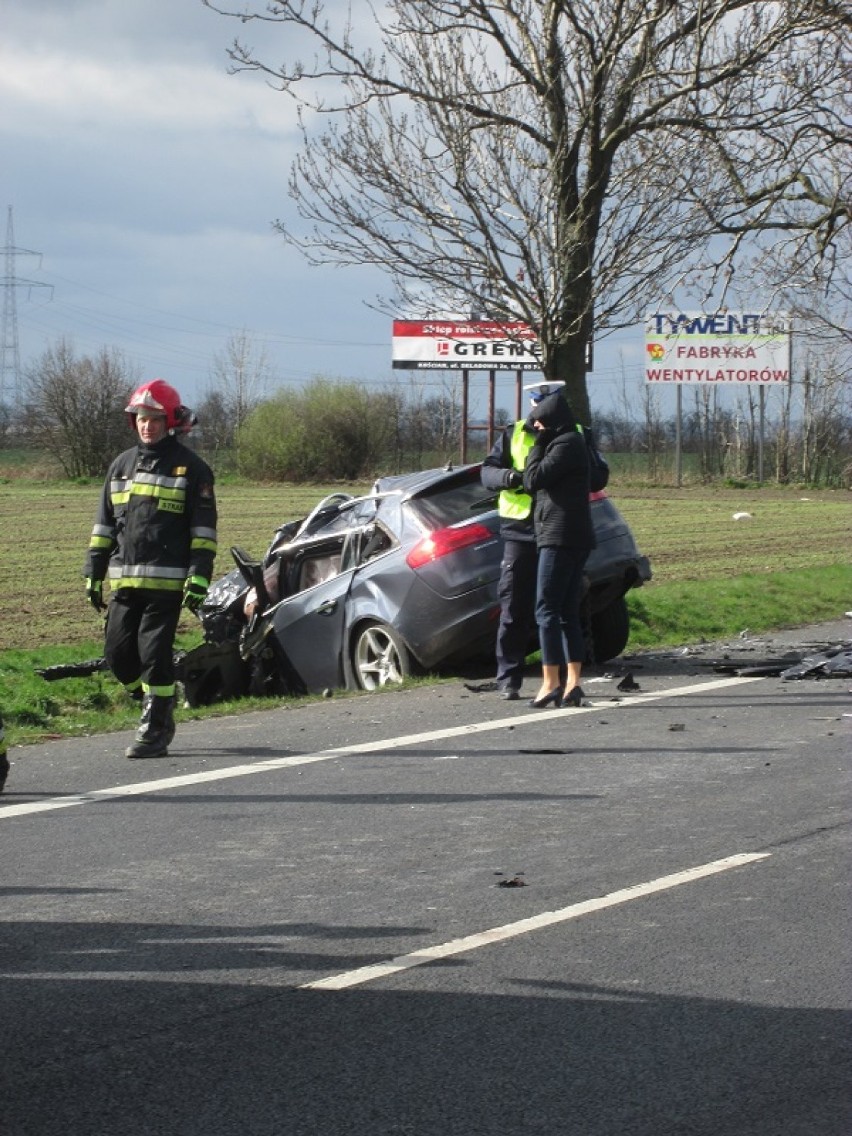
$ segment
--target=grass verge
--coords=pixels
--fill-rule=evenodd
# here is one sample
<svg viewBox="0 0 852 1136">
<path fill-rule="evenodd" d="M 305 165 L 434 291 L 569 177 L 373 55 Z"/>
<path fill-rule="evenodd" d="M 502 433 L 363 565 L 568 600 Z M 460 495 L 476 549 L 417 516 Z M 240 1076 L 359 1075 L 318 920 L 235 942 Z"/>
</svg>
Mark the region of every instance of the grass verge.
<svg viewBox="0 0 852 1136">
<path fill-rule="evenodd" d="M 632 632 L 629 650 L 668 647 L 735 636 L 745 629 L 755 633 L 836 619 L 851 606 L 852 569 L 844 565 L 765 574 L 747 574 L 730 579 L 710 579 L 653 585 L 629 593 Z M 73 647 L 45 647 L 30 651 L 12 650 L 3 652 L 0 667 L 0 704 L 4 709 L 8 740 L 12 745 L 135 728 L 139 707 L 128 700 L 110 673 L 98 673 L 88 677 L 47 682 L 34 672 L 51 665 L 99 657 L 101 644 L 93 640 Z M 286 704 L 299 705 L 303 700 L 248 698 L 204 708 L 177 710 L 178 722 L 277 707 Z M 186 638 L 177 644 L 185 648 L 193 644 Z"/>
<path fill-rule="evenodd" d="M 761 574 L 749 573 L 729 579 L 706 579 L 702 581 L 681 581 L 638 589 L 628 594 L 631 627 L 630 650 L 682 645 L 708 640 L 724 639 L 748 630 L 755 633 L 839 619 L 852 602 L 852 569 L 842 564 L 823 568 Z"/>
</svg>

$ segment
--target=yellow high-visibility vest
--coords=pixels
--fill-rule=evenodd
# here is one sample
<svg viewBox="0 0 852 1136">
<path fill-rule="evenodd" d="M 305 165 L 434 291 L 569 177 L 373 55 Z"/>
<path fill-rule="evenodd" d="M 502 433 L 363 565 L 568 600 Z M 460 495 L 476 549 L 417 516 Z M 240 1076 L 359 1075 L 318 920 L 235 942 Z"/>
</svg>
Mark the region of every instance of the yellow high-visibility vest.
<svg viewBox="0 0 852 1136">
<path fill-rule="evenodd" d="M 514 520 L 524 520 L 531 515 L 532 497 L 522 489 L 514 489 L 506 488 L 501 491 L 498 502 L 498 512 L 501 517 Z M 514 425 L 510 447 L 510 453 L 513 469 L 523 472 L 528 454 L 535 443 L 535 437 L 524 428 L 524 420 L 519 420 Z"/>
</svg>

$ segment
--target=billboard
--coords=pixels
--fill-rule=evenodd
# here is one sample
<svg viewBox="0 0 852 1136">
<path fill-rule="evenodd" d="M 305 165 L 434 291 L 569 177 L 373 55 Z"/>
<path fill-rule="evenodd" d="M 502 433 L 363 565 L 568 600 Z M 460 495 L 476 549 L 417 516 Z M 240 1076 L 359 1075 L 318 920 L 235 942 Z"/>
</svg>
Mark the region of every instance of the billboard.
<svg viewBox="0 0 852 1136">
<path fill-rule="evenodd" d="M 767 386 L 790 383 L 790 318 L 781 313 L 726 312 L 721 313 L 673 312 L 655 312 L 647 315 L 645 333 L 645 379 L 647 383 L 666 384 L 756 384 Z"/>
<path fill-rule="evenodd" d="M 394 320 L 392 368 L 413 369 L 503 370 L 541 370 L 541 351 L 537 336 L 527 324 L 522 322 L 462 321 L 416 321 Z"/>
</svg>

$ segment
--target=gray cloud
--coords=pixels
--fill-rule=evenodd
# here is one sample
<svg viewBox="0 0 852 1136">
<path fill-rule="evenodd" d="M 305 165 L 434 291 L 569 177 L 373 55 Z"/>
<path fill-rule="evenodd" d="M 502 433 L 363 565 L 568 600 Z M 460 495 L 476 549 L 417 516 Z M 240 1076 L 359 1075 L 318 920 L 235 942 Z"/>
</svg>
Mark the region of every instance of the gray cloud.
<svg viewBox="0 0 852 1136">
<path fill-rule="evenodd" d="M 50 284 L 54 290 L 16 288 L 21 361 L 26 364 L 60 336 L 71 337 L 81 352 L 107 345 L 121 348 L 149 374 L 167 372 L 194 391 L 204 390 L 212 358 L 233 331 L 245 328 L 267 345 L 279 380 L 298 383 L 318 373 L 377 379 L 390 375 L 390 325 L 362 305 L 384 286 L 377 273 L 310 269 L 272 230 L 271 219 L 287 215 L 286 178 L 295 143 L 293 104 L 254 76 L 227 74 L 226 49 L 239 27 L 190 0 L 4 0 L 4 32 L 0 52 L 0 204 L 13 206 L 16 246 L 40 251 L 44 258 L 14 257 L 15 276 Z"/>
</svg>

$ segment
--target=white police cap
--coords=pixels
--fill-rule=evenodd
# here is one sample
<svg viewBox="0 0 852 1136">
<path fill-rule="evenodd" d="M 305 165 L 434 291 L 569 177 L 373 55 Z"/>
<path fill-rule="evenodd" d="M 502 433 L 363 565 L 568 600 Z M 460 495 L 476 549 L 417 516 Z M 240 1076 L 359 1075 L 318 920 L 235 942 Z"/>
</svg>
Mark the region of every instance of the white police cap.
<svg viewBox="0 0 852 1136">
<path fill-rule="evenodd" d="M 533 403 L 537 403 L 541 401 L 549 395 L 555 393 L 566 385 L 564 381 L 549 381 L 545 382 L 540 381 L 533 383 L 524 385 L 523 389 L 529 392 L 529 397 Z"/>
</svg>

